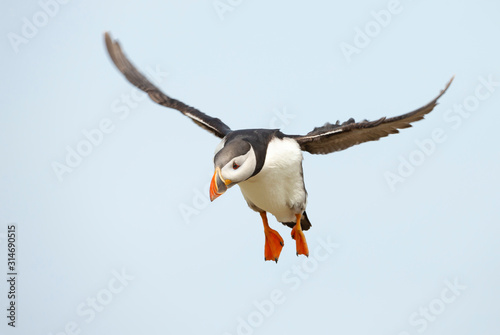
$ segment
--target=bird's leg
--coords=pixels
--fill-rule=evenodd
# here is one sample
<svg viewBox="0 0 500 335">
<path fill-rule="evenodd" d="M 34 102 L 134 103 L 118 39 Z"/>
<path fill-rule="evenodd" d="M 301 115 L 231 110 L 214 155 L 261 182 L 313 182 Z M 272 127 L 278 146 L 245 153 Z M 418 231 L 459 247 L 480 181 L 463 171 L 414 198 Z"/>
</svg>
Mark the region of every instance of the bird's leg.
<svg viewBox="0 0 500 335">
<path fill-rule="evenodd" d="M 293 228 L 291 232 L 291 234 L 292 238 L 296 240 L 296 251 L 297 255 L 303 254 L 304 255 L 308 257 L 309 253 L 308 246 L 306 241 L 305 236 L 302 230 L 301 223 L 301 214 L 296 214 L 296 220 L 297 218 L 296 224 Z"/>
<path fill-rule="evenodd" d="M 268 223 L 267 216 L 265 211 L 260 212 L 261 217 L 263 221 L 265 237 L 265 260 L 267 261 L 269 260 L 277 262 L 284 244 L 283 240 L 277 231 L 270 228 Z"/>
</svg>

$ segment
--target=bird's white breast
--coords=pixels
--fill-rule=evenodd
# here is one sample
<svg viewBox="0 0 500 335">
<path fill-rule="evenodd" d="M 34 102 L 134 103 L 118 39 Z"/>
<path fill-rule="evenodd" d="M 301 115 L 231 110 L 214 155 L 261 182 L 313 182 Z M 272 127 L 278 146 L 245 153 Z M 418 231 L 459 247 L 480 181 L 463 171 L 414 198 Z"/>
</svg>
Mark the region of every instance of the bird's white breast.
<svg viewBox="0 0 500 335">
<path fill-rule="evenodd" d="M 264 165 L 262 169 L 258 174 L 247 180 L 239 184 L 243 195 L 251 207 L 252 204 L 263 210 L 272 214 L 281 222 L 295 222 L 295 214 L 300 213 L 305 209 L 307 196 L 304 185 L 302 171 L 302 152 L 298 144 L 295 140 L 288 138 L 279 139 L 275 138 L 270 141 L 268 146 Z"/>
</svg>

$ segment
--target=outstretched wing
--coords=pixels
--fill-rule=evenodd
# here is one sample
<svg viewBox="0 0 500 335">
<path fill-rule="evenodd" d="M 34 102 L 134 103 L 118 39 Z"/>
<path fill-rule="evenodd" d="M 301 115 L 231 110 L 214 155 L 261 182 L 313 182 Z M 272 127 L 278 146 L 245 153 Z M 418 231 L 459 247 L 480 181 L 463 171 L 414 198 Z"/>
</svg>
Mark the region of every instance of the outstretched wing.
<svg viewBox="0 0 500 335">
<path fill-rule="evenodd" d="M 112 60 L 118 69 L 122 72 L 129 82 L 141 90 L 148 94 L 153 101 L 163 106 L 175 109 L 192 119 L 195 123 L 219 137 L 222 138 L 232 130 L 219 119 L 208 116 L 197 109 L 189 106 L 180 101 L 170 97 L 165 94 L 148 80 L 142 73 L 140 73 L 124 54 L 118 42 L 113 40 L 107 32 L 105 34 L 105 41 L 108 52 Z"/>
<path fill-rule="evenodd" d="M 326 123 L 324 126 L 315 128 L 314 130 L 303 136 L 297 135 L 289 135 L 298 142 L 302 150 L 307 151 L 313 154 L 325 154 L 346 149 L 350 147 L 364 142 L 375 141 L 390 134 L 398 133 L 400 129 L 411 127 L 411 123 L 423 119 L 425 115 L 432 111 L 437 104 L 437 100 L 444 94 L 455 77 L 452 77 L 446 86 L 437 97 L 426 105 L 414 111 L 398 116 L 389 118 L 383 117 L 374 121 L 366 121 L 356 122 L 352 118 L 340 125 L 338 120 L 336 124 Z"/>
</svg>

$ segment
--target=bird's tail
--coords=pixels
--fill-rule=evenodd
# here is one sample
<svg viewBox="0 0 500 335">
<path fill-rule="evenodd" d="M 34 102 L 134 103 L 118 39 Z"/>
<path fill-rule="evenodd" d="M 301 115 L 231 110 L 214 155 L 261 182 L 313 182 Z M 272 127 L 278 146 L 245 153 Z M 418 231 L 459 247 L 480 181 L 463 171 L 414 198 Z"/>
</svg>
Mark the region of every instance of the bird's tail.
<svg viewBox="0 0 500 335">
<path fill-rule="evenodd" d="M 305 231 L 309 229 L 312 225 L 309 220 L 305 211 L 304 211 L 301 218 L 301 227 L 303 231 Z M 283 222 L 281 223 L 291 228 L 293 228 L 294 227 L 296 223 L 294 222 Z"/>
</svg>

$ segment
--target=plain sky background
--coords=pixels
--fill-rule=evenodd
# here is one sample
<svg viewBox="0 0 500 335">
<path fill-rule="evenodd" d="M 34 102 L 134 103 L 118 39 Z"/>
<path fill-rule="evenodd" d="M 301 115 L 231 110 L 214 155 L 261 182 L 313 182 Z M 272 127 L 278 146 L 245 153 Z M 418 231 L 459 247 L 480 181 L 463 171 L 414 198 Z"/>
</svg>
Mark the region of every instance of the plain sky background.
<svg viewBox="0 0 500 335">
<path fill-rule="evenodd" d="M 0 280 L 0 334 L 11 334 L 83 334 L 412 334 L 498 334 L 500 330 L 499 158 L 500 86 L 485 87 L 480 78 L 500 81 L 500 2 L 491 0 L 423 1 L 402 0 L 382 28 L 373 14 L 392 7 L 389 1 L 319 2 L 220 0 L 232 9 L 219 16 L 212 1 L 71 1 L 46 16 L 38 0 L 1 1 L 1 14 L 0 219 L 0 278 L 6 277 L 6 225 L 18 224 L 18 317 L 15 331 L 6 325 L 7 281 Z M 103 32 L 110 31 L 139 69 L 159 69 L 163 74 L 159 86 L 170 95 L 223 120 L 233 129 L 281 127 L 285 133 L 303 134 L 328 121 L 394 116 L 416 109 L 435 97 L 453 74 L 456 79 L 430 116 L 398 134 L 323 157 L 304 153 L 305 182 L 309 195 L 307 212 L 313 226 L 305 235 L 314 254 L 308 259 L 296 256 L 290 229 L 269 218 L 286 242 L 278 264 L 264 261 L 264 236 L 260 216 L 248 208 L 237 186 L 212 203 L 208 203 L 208 185 L 213 173 L 213 151 L 219 140 L 176 111 L 163 108 L 144 98 L 127 106 L 125 100 L 134 90 L 110 61 L 103 44 Z M 64 164 L 69 150 L 75 150 L 104 121 L 110 129 L 73 170 L 58 180 L 53 164 Z M 42 26 L 15 49 L 9 40 L 35 18 Z M 386 179 L 389 173 L 397 174 L 410 159 L 418 164 L 406 170 L 392 189 Z M 346 58 L 340 47 L 357 43 L 357 52 Z M 358 36 L 359 30 L 372 29 L 369 43 Z M 441 135 L 434 147 L 428 143 L 436 132 Z M 466 104 L 469 111 L 459 114 L 457 106 Z M 415 143 L 427 143 L 427 155 Z M 326 249 L 327 240 L 336 243 L 334 248 Z"/>
</svg>

